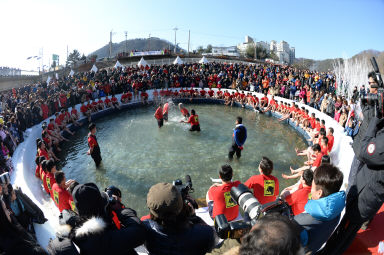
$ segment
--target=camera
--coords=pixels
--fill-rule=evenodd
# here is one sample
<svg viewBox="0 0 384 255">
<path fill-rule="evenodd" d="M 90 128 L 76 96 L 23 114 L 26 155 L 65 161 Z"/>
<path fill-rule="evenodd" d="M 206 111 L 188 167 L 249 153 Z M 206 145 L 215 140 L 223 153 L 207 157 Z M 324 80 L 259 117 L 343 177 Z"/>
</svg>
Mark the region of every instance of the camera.
<svg viewBox="0 0 384 255">
<path fill-rule="evenodd" d="M 244 217 L 250 219 L 246 219 L 238 221 L 228 222 L 224 214 L 219 215 L 215 216 L 214 225 L 216 232 L 220 238 L 225 239 L 229 238 L 233 239 L 237 239 L 241 237 L 245 234 L 249 232 L 253 225 L 255 225 L 258 219 L 259 219 L 265 215 L 272 213 L 278 213 L 292 219 L 293 215 L 292 211 L 290 207 L 284 200 L 278 199 L 276 201 L 261 205 L 258 200 L 254 197 L 253 193 L 243 184 L 240 184 L 236 187 L 232 187 L 230 193 L 232 200 L 236 202 L 248 217 Z"/>
<path fill-rule="evenodd" d="M 189 196 L 189 194 L 194 192 L 194 190 L 192 186 L 192 181 L 190 175 L 186 175 L 185 177 L 185 181 L 186 183 L 184 185 L 181 179 L 178 179 L 174 180 L 172 184 L 176 187 L 181 194 L 183 200 L 186 204 L 190 203 L 193 207 L 195 209 L 199 208 L 195 200 Z"/>
<path fill-rule="evenodd" d="M 114 211 L 125 208 L 124 204 L 123 204 L 119 201 L 121 198 L 122 197 L 121 190 L 115 186 L 112 185 L 106 188 L 105 187 L 105 192 L 108 196 L 108 208 L 112 209 Z M 116 196 L 118 199 L 118 200 L 115 198 Z"/>
<path fill-rule="evenodd" d="M 194 192 L 194 190 L 192 186 L 192 181 L 190 176 L 188 175 L 186 175 L 185 178 L 186 184 L 183 184 L 183 183 L 181 179 L 178 179 L 174 180 L 172 184 L 178 189 L 181 194 L 184 200 L 189 194 Z"/>
<path fill-rule="evenodd" d="M 376 61 L 375 57 L 372 57 L 370 60 L 374 70 L 378 84 L 378 93 L 376 94 L 369 93 L 366 95 L 361 95 L 360 99 L 361 99 L 362 104 L 366 105 L 367 104 L 373 105 L 375 110 L 375 116 L 379 118 L 383 116 L 384 114 L 383 102 L 384 98 L 384 86 L 382 78 Z"/>
</svg>

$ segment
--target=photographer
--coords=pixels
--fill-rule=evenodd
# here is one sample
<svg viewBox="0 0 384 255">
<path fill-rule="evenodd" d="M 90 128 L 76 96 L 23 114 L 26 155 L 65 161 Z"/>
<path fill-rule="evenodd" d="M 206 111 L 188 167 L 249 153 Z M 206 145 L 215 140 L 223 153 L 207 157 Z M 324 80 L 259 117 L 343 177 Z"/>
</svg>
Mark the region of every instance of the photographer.
<svg viewBox="0 0 384 255">
<path fill-rule="evenodd" d="M 51 241 L 48 248 L 51 254 L 59 255 L 68 254 L 137 254 L 134 250 L 134 248 L 144 243 L 145 235 L 145 231 L 138 218 L 134 210 L 125 208 L 115 211 L 121 225 L 120 230 L 114 223 L 110 216 L 109 207 L 109 196 L 104 192 L 100 192 L 97 186 L 93 183 L 88 183 L 77 185 L 72 192 L 73 199 L 79 215 L 69 210 L 63 210 L 60 221 L 61 227 L 57 234 L 57 238 Z"/>
<path fill-rule="evenodd" d="M 369 74 L 370 93 L 373 95 L 368 95 L 362 99 L 364 119 L 359 132 L 354 141 L 353 146 L 355 157 L 352 164 L 350 172 L 346 206 L 346 212 L 338 227 L 320 254 L 340 254 L 344 252 L 354 240 L 357 232 L 362 226 L 366 222 L 368 225 L 384 202 L 384 123 L 382 107 L 383 103 L 382 81 L 377 68 L 374 69 L 377 71 Z M 378 93 L 379 83 L 382 91 Z M 366 104 L 363 103 L 366 99 Z"/>
<path fill-rule="evenodd" d="M 159 183 L 151 187 L 147 195 L 147 203 L 150 213 L 150 219 L 143 222 L 146 228 L 147 232 L 145 245 L 150 254 L 163 255 L 204 254 L 210 251 L 215 246 L 215 234 L 213 228 L 207 225 L 201 224 L 192 224 L 190 217 L 190 213 L 191 209 L 189 203 L 184 202 L 180 192 L 175 186 L 169 183 Z"/>
</svg>

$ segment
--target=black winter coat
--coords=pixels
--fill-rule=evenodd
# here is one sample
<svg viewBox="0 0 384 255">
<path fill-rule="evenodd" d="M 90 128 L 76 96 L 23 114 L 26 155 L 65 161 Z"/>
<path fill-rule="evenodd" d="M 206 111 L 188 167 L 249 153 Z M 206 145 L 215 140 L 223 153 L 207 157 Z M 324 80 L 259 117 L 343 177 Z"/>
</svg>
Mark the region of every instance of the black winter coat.
<svg viewBox="0 0 384 255">
<path fill-rule="evenodd" d="M 151 255 L 192 255 L 205 254 L 211 251 L 215 244 L 216 236 L 212 227 L 200 224 L 194 224 L 179 230 L 168 229 L 166 230 L 156 222 L 152 220 L 147 220 L 143 222 L 147 230 L 145 246 Z"/>
<path fill-rule="evenodd" d="M 347 197 L 347 207 L 346 214 L 352 222 L 358 223 L 362 223 L 373 218 L 384 202 L 384 119 L 379 120 L 375 116 L 370 122 L 365 135 L 360 142 L 360 150 L 356 155 L 359 160 L 363 163 L 361 169 L 358 170 L 355 180 L 351 187 Z"/>
<path fill-rule="evenodd" d="M 59 231 L 58 237 L 55 241 L 50 243 L 50 254 L 60 255 L 67 254 L 77 254 L 73 251 L 67 252 L 72 249 L 69 246 L 73 244 L 80 250 L 80 254 L 85 255 L 105 255 L 103 254 L 126 255 L 137 254 L 134 249 L 134 248 L 143 244 L 145 239 L 145 230 L 140 221 L 136 216 L 136 212 L 130 209 L 124 209 L 116 213 L 120 221 L 124 227 L 119 230 L 103 219 L 98 217 L 92 217 L 74 228 L 70 227 L 79 219 L 73 219 L 79 216 L 69 217 L 65 218 L 67 225 L 62 225 L 64 230 Z M 68 235 L 72 242 L 68 242 Z M 65 228 L 68 232 L 65 232 Z M 63 212 L 66 213 L 65 209 Z"/>
</svg>

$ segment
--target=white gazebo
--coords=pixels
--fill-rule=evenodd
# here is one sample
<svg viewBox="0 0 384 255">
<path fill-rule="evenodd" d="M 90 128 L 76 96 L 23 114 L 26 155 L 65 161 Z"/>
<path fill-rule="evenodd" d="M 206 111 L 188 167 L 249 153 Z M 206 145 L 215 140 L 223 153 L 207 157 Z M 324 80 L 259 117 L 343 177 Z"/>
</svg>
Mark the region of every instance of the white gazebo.
<svg viewBox="0 0 384 255">
<path fill-rule="evenodd" d="M 199 63 L 205 64 L 209 63 L 208 59 L 204 56 L 199 60 Z"/>
<path fill-rule="evenodd" d="M 174 64 L 179 64 L 179 65 L 183 64 L 183 62 L 179 56 L 177 56 L 173 63 Z"/>
<path fill-rule="evenodd" d="M 114 66 L 114 68 L 123 67 L 123 66 L 118 60 Z"/>
<path fill-rule="evenodd" d="M 143 67 L 148 66 L 150 65 L 145 61 L 143 57 L 142 57 L 138 63 L 137 65 L 140 67 L 143 66 Z"/>
<path fill-rule="evenodd" d="M 97 66 L 94 64 L 91 69 L 90 71 L 92 72 L 92 71 L 96 73 L 98 70 Z"/>
</svg>

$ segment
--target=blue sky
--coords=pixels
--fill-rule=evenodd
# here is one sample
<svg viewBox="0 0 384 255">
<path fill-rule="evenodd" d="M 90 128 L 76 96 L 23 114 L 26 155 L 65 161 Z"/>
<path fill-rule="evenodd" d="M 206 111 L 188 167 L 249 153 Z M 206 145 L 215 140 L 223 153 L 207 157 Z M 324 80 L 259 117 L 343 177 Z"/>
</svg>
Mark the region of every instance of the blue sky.
<svg viewBox="0 0 384 255">
<path fill-rule="evenodd" d="M 124 40 L 124 31 L 128 31 L 128 38 L 140 38 L 152 36 L 174 41 L 174 27 L 178 26 L 177 41 L 181 47 L 187 49 L 188 30 L 191 30 L 191 48 L 194 49 L 201 45 L 231 46 L 243 42 L 246 34 L 260 40 L 267 41 L 274 40 L 279 41 L 284 40 L 296 48 L 296 57 L 319 59 L 339 57 L 349 57 L 365 49 L 384 50 L 384 0 L 282 1 L 208 1 L 165 1 L 83 0 L 79 1 L 71 0 L 0 0 L 1 39 L 0 44 L 0 66 L 11 66 L 35 69 L 40 64 L 26 60 L 27 56 L 38 55 L 42 47 L 44 54 L 44 63 L 48 65 L 48 58 L 53 53 L 59 54 L 61 60 L 65 61 L 67 44 L 70 51 L 77 49 L 83 53 L 88 54 L 108 43 L 110 30 L 114 30 L 113 41 L 118 42 Z"/>
</svg>

